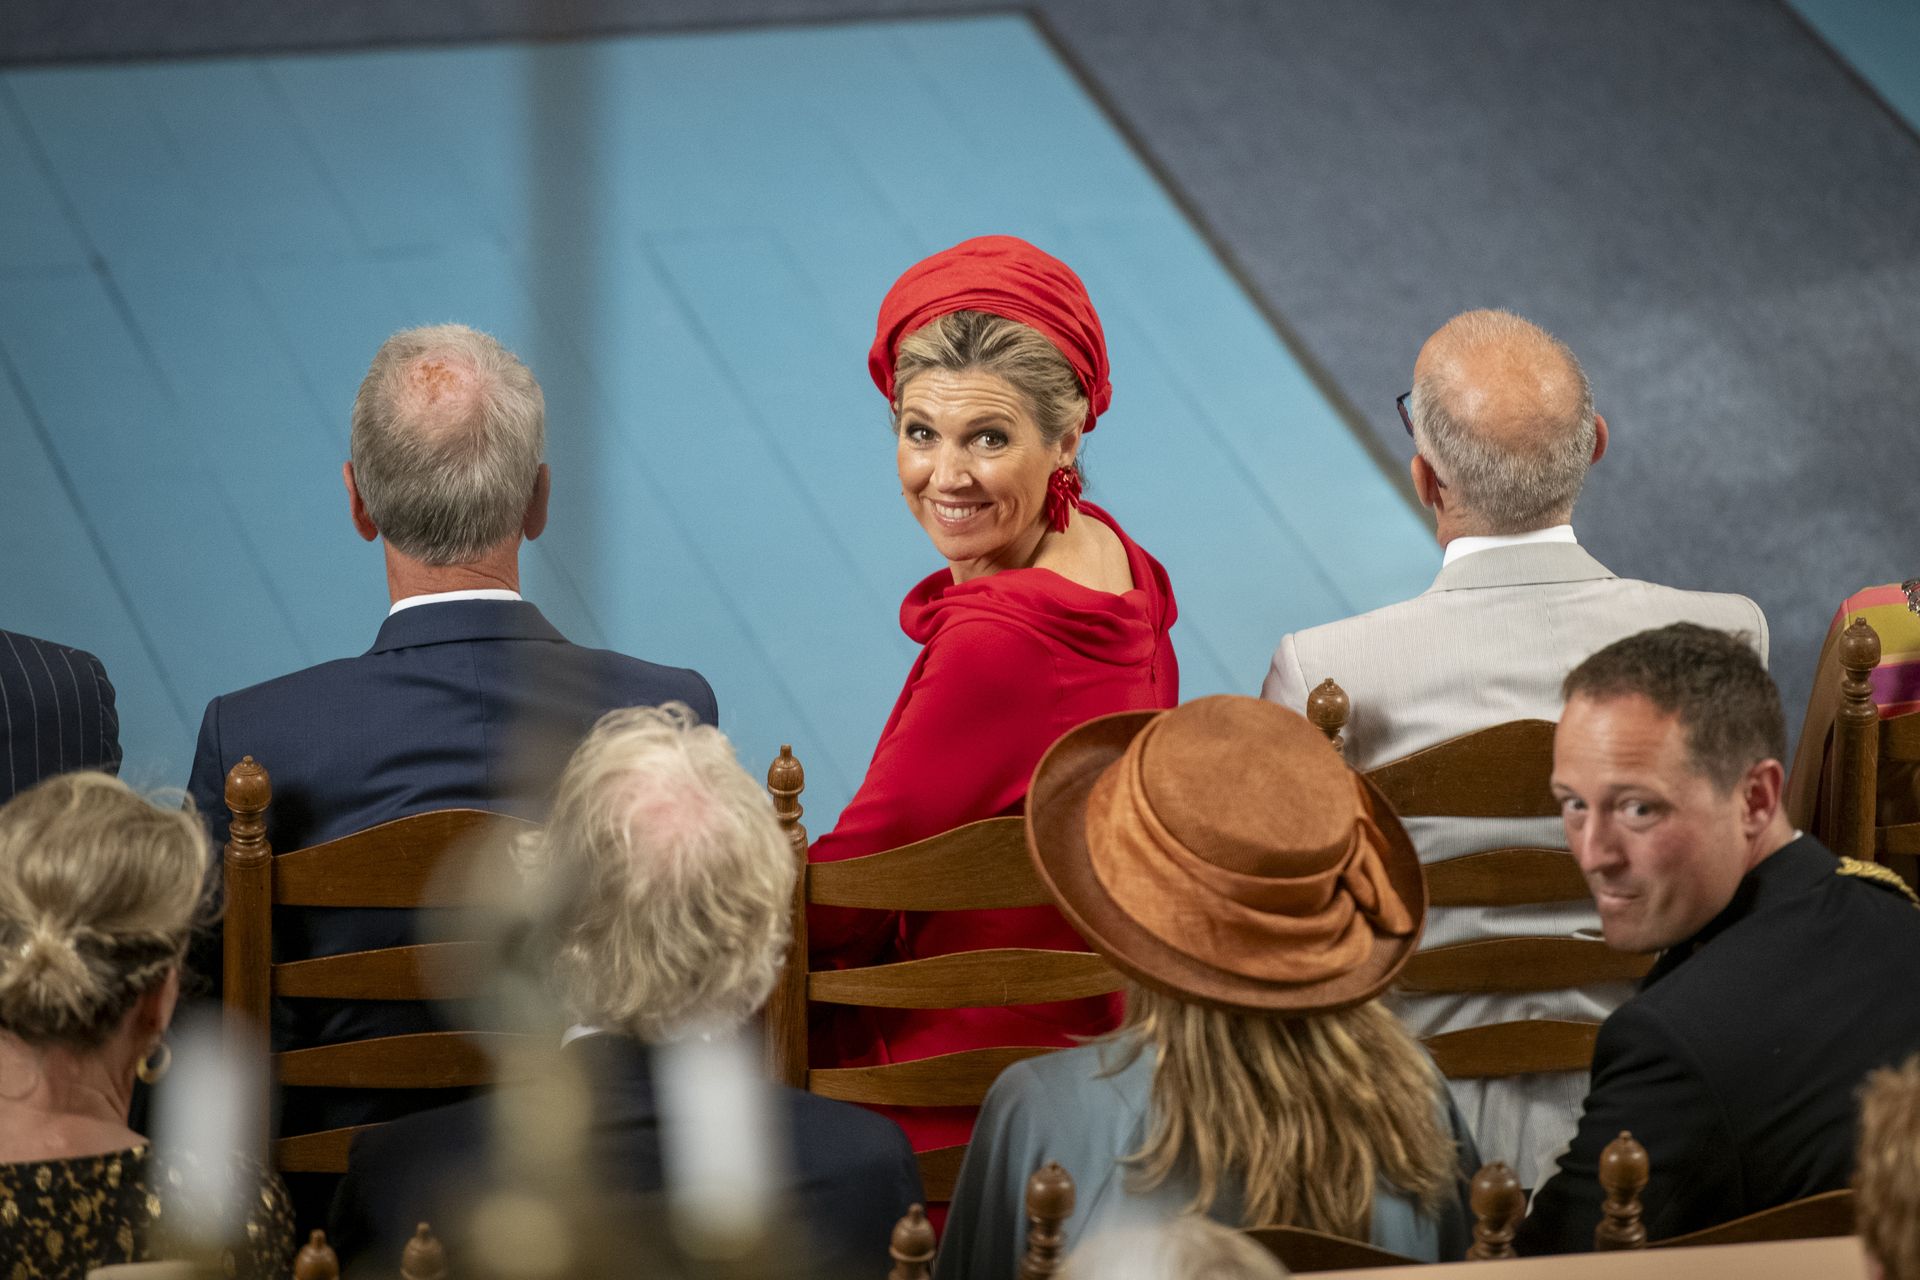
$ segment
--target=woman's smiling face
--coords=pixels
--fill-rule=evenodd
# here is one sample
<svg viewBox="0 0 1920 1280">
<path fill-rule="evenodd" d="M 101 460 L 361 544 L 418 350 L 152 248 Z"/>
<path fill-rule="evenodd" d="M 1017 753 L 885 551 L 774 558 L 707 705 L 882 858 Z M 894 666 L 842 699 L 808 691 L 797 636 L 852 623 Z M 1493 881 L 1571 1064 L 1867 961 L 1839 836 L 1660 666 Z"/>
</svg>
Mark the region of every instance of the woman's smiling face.
<svg viewBox="0 0 1920 1280">
<path fill-rule="evenodd" d="M 1047 445 L 1027 397 L 1002 377 L 978 370 L 958 372 L 935 369 L 915 375 L 901 390 L 896 425 L 898 471 L 906 503 L 960 581 L 1028 564 L 1045 529 L 1042 518 L 1050 475 L 1056 468 L 1071 464 L 1078 446 L 1078 432 L 1071 432 L 1057 444 Z"/>
</svg>

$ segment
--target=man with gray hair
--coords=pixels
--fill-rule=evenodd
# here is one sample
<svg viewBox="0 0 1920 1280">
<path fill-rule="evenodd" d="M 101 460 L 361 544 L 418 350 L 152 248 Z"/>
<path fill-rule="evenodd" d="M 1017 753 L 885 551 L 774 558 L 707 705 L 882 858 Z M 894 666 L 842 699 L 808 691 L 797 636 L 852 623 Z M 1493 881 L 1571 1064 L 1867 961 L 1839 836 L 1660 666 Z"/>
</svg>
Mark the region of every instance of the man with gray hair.
<svg viewBox="0 0 1920 1280">
<path fill-rule="evenodd" d="M 596 1271 L 584 1257 L 542 1260 L 564 1275 L 667 1273 L 668 1235 L 684 1240 L 722 1226 L 739 1274 L 857 1275 L 883 1257 L 895 1220 L 924 1197 L 913 1150 L 895 1123 L 866 1109 L 769 1082 L 744 1028 L 774 987 L 790 937 L 798 862 L 762 787 L 741 768 L 726 737 L 677 705 L 610 712 L 565 766 L 549 821 L 515 858 L 528 876 L 508 935 L 511 972 L 487 985 L 498 994 L 529 988 L 512 1025 L 561 1050 L 523 1086 L 410 1116 L 356 1139 L 329 1232 L 342 1259 L 396 1260 L 418 1221 L 428 1220 L 447 1247 L 453 1275 L 474 1271 L 490 1209 L 509 1193 L 577 1213 L 574 1236 L 614 1221 L 625 1263 L 617 1272 Z M 771 1252 L 790 1265 L 766 1269 L 740 1262 Z M 596 1214 L 582 1202 L 613 1201 Z"/>
<path fill-rule="evenodd" d="M 1262 696 L 1299 711 L 1322 680 L 1335 679 L 1352 700 L 1345 750 L 1355 768 L 1370 770 L 1472 731 L 1511 720 L 1559 718 L 1561 682 L 1574 666 L 1609 643 L 1644 629 L 1685 621 L 1743 634 L 1765 660 L 1768 628 L 1759 607 L 1742 596 L 1685 591 L 1617 577 L 1577 545 L 1571 517 L 1588 470 L 1606 451 L 1609 435 L 1584 371 L 1564 342 L 1508 311 L 1475 310 L 1454 317 L 1429 338 L 1415 360 L 1413 389 L 1399 399 L 1400 415 L 1416 447 L 1410 470 L 1418 500 L 1433 512 L 1444 565 L 1430 589 L 1411 600 L 1285 636 L 1273 657 Z M 1526 1186 L 1535 1186 L 1575 1127 L 1588 1078 L 1582 1071 L 1453 1083 L 1453 1092 L 1487 1159 L 1508 1161 Z M 1599 1022 L 1627 995 L 1626 983 L 1602 987 L 1520 995 L 1400 997 L 1395 1010 L 1423 1038 L 1485 1024 L 1541 1018 Z M 1425 947 L 1495 937 L 1543 934 L 1597 938 L 1599 925 L 1590 901 L 1539 908 L 1437 908 L 1430 913 Z M 1557 819 L 1411 818 L 1405 824 L 1426 863 L 1505 846 L 1567 847 Z"/>
<path fill-rule="evenodd" d="M 273 786 L 269 836 L 276 852 L 304 848 L 411 814 L 449 808 L 481 808 L 539 821 L 566 755 L 608 709 L 678 700 L 709 724 L 718 718 L 713 692 L 699 673 L 571 644 L 519 592 L 519 547 L 545 527 L 550 489 L 542 392 L 530 371 L 495 339 L 461 324 L 397 332 L 378 351 L 352 405 L 351 458 L 343 468 L 351 522 L 363 539 L 382 542 L 391 607 L 368 653 L 315 666 L 213 700 L 206 709 L 189 786 L 219 848 L 227 836 L 224 777 L 247 754 L 269 770 Z M 273 1050 L 432 1029 L 424 1005 L 303 1000 L 275 1009 Z M 278 962 L 415 942 L 410 912 L 307 910 L 276 915 L 274 943 Z M 425 1100 L 398 1092 L 294 1090 L 282 1115 L 283 1132 L 359 1124 L 410 1110 Z M 196 949 L 197 968 L 218 982 L 217 940 Z"/>
</svg>

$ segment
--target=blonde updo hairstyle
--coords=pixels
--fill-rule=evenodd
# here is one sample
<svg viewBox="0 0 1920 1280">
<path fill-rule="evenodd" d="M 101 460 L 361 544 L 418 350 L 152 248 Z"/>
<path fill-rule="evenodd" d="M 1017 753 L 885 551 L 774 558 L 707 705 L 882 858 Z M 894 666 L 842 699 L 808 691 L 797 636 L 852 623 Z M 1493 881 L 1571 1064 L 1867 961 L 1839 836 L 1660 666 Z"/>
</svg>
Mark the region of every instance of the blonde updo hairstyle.
<svg viewBox="0 0 1920 1280">
<path fill-rule="evenodd" d="M 33 1045 L 57 1043 L 95 1048 L 113 1033 L 139 998 L 163 983 L 182 958 L 200 896 L 208 859 L 207 838 L 192 808 L 162 807 L 143 798 L 118 779 L 100 772 L 79 772 L 48 779 L 0 806 L 0 1028 Z"/>
<path fill-rule="evenodd" d="M 1046 444 L 1052 447 L 1085 423 L 1090 404 L 1071 365 L 1051 341 L 1034 328 L 1014 320 L 978 311 L 959 311 L 942 316 L 901 339 L 896 352 L 893 409 L 897 431 L 903 390 L 916 375 L 935 370 L 957 373 L 976 371 L 992 374 L 1006 381 L 1027 400 Z"/>
</svg>

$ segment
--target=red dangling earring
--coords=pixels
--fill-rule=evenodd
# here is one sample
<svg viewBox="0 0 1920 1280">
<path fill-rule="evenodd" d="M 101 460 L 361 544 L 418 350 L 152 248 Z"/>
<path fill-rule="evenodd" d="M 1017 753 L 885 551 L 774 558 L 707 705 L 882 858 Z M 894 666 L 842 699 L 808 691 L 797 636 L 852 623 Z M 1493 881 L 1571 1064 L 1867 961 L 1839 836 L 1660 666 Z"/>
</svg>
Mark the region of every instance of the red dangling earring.
<svg viewBox="0 0 1920 1280">
<path fill-rule="evenodd" d="M 1067 529 L 1071 511 L 1079 509 L 1083 478 L 1075 465 L 1057 467 L 1050 475 L 1043 513 L 1048 529 L 1056 534 Z"/>
</svg>

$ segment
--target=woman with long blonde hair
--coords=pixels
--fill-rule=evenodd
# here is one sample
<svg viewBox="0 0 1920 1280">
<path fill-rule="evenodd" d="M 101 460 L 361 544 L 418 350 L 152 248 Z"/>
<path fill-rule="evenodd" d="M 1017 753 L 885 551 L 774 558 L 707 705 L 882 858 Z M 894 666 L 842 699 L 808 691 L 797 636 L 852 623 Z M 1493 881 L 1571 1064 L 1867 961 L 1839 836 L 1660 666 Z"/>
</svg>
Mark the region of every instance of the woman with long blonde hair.
<svg viewBox="0 0 1920 1280">
<path fill-rule="evenodd" d="M 1026 817 L 1035 866 L 1079 931 L 1130 980 L 1124 1023 L 1108 1037 L 1009 1067 L 990 1092 L 959 1179 L 936 1274 L 941 1278 L 1006 1276 L 1023 1246 L 1023 1185 L 1042 1160 L 1058 1160 L 1076 1180 L 1076 1209 L 1065 1225 L 1069 1244 L 1103 1223 L 1198 1212 L 1233 1226 L 1296 1225 L 1364 1241 L 1426 1261 L 1461 1257 L 1469 1240 L 1463 1192 L 1478 1156 L 1434 1066 L 1408 1032 L 1375 1000 L 1415 950 L 1426 911 L 1424 883 L 1409 840 L 1386 804 L 1295 712 L 1254 699 L 1222 695 L 1163 712 L 1125 713 L 1092 721 L 1060 739 L 1035 773 Z"/>
</svg>

